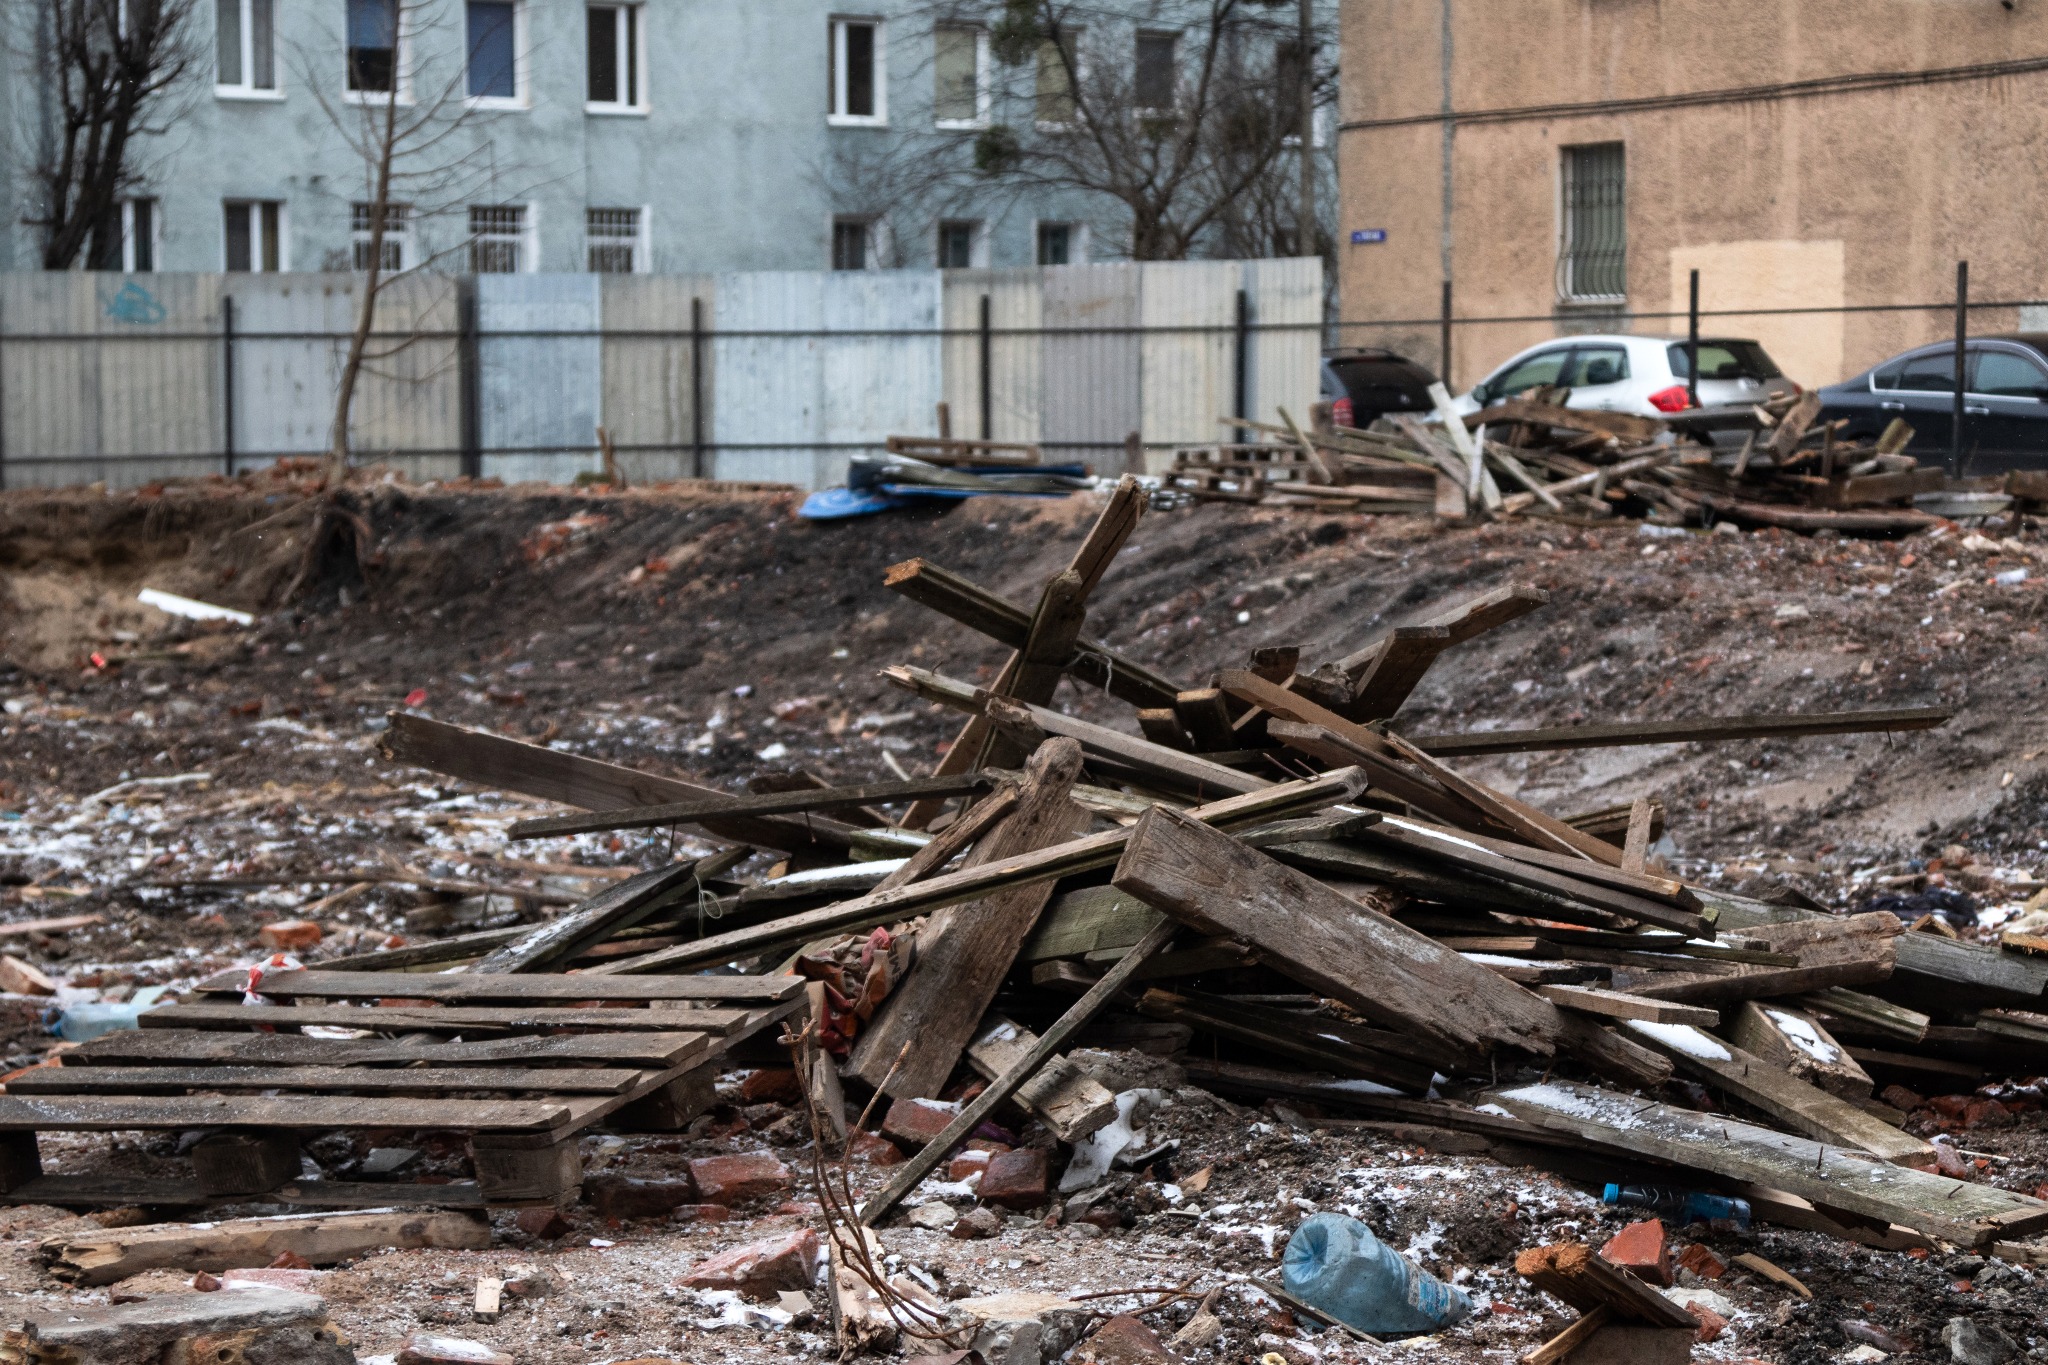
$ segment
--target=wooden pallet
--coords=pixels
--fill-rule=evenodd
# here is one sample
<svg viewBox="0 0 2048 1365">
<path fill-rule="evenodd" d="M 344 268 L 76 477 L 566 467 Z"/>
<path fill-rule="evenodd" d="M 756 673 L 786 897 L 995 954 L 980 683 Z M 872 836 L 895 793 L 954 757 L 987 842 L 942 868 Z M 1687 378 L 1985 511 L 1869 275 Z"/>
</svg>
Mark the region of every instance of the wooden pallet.
<svg viewBox="0 0 2048 1365">
<path fill-rule="evenodd" d="M 258 1197 L 311 1206 L 515 1204 L 559 1201 L 581 1182 L 576 1136 L 599 1123 L 635 1130 L 673 1130 L 702 1111 L 722 1053 L 801 1007 L 803 982 L 795 977 L 567 975 L 300 971 L 267 975 L 261 989 L 278 1004 L 251 1007 L 221 1002 L 241 990 L 242 972 L 205 981 L 192 999 L 145 1013 L 142 1029 L 109 1034 L 61 1054 L 61 1064 L 16 1075 L 0 1098 L 0 1203 L 191 1204 Z M 308 1132 L 371 1130 L 454 1130 L 468 1135 L 477 1180 L 448 1186 L 301 1181 L 299 1143 Z M 42 1174 L 36 1134 L 43 1131 L 214 1130 L 192 1147 L 194 1180 L 161 1181 Z"/>
</svg>

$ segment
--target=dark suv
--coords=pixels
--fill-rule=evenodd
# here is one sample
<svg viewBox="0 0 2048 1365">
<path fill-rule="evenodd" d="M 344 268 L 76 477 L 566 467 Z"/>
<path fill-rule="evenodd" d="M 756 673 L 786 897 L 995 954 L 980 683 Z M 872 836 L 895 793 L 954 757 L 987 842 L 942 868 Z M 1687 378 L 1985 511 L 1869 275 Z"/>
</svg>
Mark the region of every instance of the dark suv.
<svg viewBox="0 0 2048 1365">
<path fill-rule="evenodd" d="M 2014 332 L 1967 340 L 1962 451 L 1970 474 L 1996 474 L 2015 469 L 2048 469 L 2048 334 Z M 1850 439 L 1875 439 L 1895 417 L 1904 419 L 1915 431 L 1906 452 L 1937 463 L 1951 452 L 1954 417 L 1954 345 L 1952 341 L 1917 348 L 1894 357 L 1845 382 L 1820 389 L 1822 421 L 1849 419 L 1843 434 Z"/>
<path fill-rule="evenodd" d="M 1321 398 L 1332 403 L 1335 425 L 1364 428 L 1388 413 L 1431 412 L 1434 406 L 1427 391 L 1438 378 L 1421 365 L 1395 353 L 1374 348 L 1351 348 L 1326 352 L 1322 364 Z"/>
</svg>

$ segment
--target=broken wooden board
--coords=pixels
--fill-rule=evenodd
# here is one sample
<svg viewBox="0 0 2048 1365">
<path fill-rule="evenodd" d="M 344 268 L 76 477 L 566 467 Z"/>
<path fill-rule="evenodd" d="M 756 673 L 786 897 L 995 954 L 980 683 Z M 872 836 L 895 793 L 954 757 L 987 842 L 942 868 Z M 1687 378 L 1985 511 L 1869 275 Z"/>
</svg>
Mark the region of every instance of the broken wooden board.
<svg viewBox="0 0 2048 1365">
<path fill-rule="evenodd" d="M 600 975 L 596 973 L 480 976 L 468 974 L 343 972 L 309 970 L 266 973 L 261 981 L 262 994 L 275 998 L 367 999 L 380 998 L 466 1002 L 681 1001 L 781 1003 L 802 994 L 802 979 L 789 977 L 682 975 L 643 979 Z M 246 984 L 247 970 L 232 970 L 208 979 L 197 988 L 212 993 L 241 992 Z"/>
<path fill-rule="evenodd" d="M 526 820 L 514 823 L 505 833 L 511 839 L 554 837 L 582 833 L 647 829 L 682 824 L 701 824 L 708 819 L 767 816 L 852 808 L 867 805 L 971 795 L 989 790 L 998 780 L 991 774 L 983 772 L 835 788 L 829 787 L 743 795 Z"/>
<path fill-rule="evenodd" d="M 576 1113 L 568 1104 L 551 1100 L 464 1100 L 305 1095 L 286 1098 L 161 1096 L 136 1097 L 88 1096 L 33 1098 L 11 1094 L 0 1097 L 0 1131 L 101 1131 L 235 1127 L 302 1130 L 379 1128 L 522 1132 L 553 1129 L 570 1121 Z"/>
<path fill-rule="evenodd" d="M 555 971 L 619 930 L 630 927 L 711 877 L 727 871 L 752 853 L 744 848 L 692 862 L 677 863 L 643 872 L 611 886 L 571 910 L 484 955 L 470 970 L 476 974 Z"/>
<path fill-rule="evenodd" d="M 1468 429 L 1507 423 L 1527 423 L 1583 433 L 1608 436 L 1634 444 L 1651 441 L 1668 428 L 1661 420 L 1616 411 L 1572 408 L 1522 399 L 1508 399 L 1463 416 L 1463 422 Z"/>
<path fill-rule="evenodd" d="M 1743 931 L 1745 937 L 1762 942 L 1766 950 L 1794 954 L 1801 963 L 1795 967 L 1710 964 L 1720 970 L 1665 974 L 1637 986 L 1617 987 L 1646 997 L 1692 1003 L 1733 1004 L 1742 1000 L 1796 994 L 1831 987 L 1854 986 L 1887 980 L 1892 975 L 1902 939 L 1926 935 L 1900 935 L 1898 919 L 1882 911 L 1838 918 L 1817 916 L 1785 923 L 1759 925 Z"/>
<path fill-rule="evenodd" d="M 1819 1204 L 1894 1223 L 1968 1247 L 2024 1238 L 2048 1227 L 2048 1201 L 1890 1164 L 1802 1137 L 1573 1083 L 1554 1081 L 1496 1091 L 1487 1098 L 1534 1125 L 1632 1151 L 1662 1162 L 1785 1190 Z"/>
<path fill-rule="evenodd" d="M 39 1067 L 14 1077 L 5 1092 L 14 1095 L 97 1094 L 138 1095 L 187 1091 L 302 1090 L 330 1093 L 446 1095 L 469 1092 L 612 1095 L 626 1092 L 642 1078 L 639 1070 L 617 1068 L 417 1067 L 370 1067 L 319 1065 L 241 1066 L 237 1065 L 165 1066 L 96 1065 Z"/>
<path fill-rule="evenodd" d="M 1041 879 L 937 911 L 918 933 L 914 964 L 858 1036 L 841 1072 L 900 1099 L 933 1096 L 945 1085 L 1052 891 L 1052 883 Z M 1065 842 L 1085 823 L 1070 797 L 1084 761 L 1080 744 L 1068 738 L 1042 744 L 1031 754 L 1015 809 L 968 854 L 967 867 L 978 867 Z"/>
<path fill-rule="evenodd" d="M 342 1027 L 397 1034 L 416 1032 L 489 1033 L 531 1033 L 576 1029 L 698 1032 L 722 1036 L 733 1032 L 751 1017 L 745 1009 L 650 1007 L 563 1008 L 473 1007 L 444 1006 L 411 1008 L 386 1006 L 334 1005 L 264 1006 L 197 1004 L 161 1006 L 143 1013 L 139 1020 L 142 1029 L 213 1029 L 239 1032 L 268 1027 L 288 1030 L 308 1026 Z"/>
<path fill-rule="evenodd" d="M 1568 749 L 1688 743 L 1712 743 L 1752 738 L 1782 738 L 1842 734 L 1909 732 L 1937 728 L 1955 715 L 1953 707 L 1931 707 L 1792 715 L 1763 714 L 1662 721 L 1598 723 L 1548 728 L 1414 736 L 1408 742 L 1435 757 L 1475 756 Z"/>
<path fill-rule="evenodd" d="M 76 1230 L 43 1240 L 38 1250 L 53 1277 L 85 1287 L 112 1284 L 149 1270 L 210 1271 L 269 1266 L 287 1252 L 315 1265 L 330 1265 L 388 1248 L 487 1250 L 492 1243 L 489 1222 L 477 1213 L 451 1211 L 377 1212 L 289 1217 L 266 1217 L 197 1224 L 171 1224 Z"/>
<path fill-rule="evenodd" d="M 1255 945 L 1267 964 L 1346 1004 L 1366 1017 L 1463 1053 L 1484 1056 L 1503 1046 L 1550 1055 L 1561 1028 L 1555 1007 L 1395 921 L 1174 810 L 1159 806 L 1140 819 L 1112 879 L 1114 886 L 1202 932 L 1228 934 Z"/>
<path fill-rule="evenodd" d="M 607 1064 L 618 1066 L 679 1066 L 707 1052 L 714 1041 L 704 1034 L 627 1031 L 437 1043 L 374 1039 L 341 1040 L 281 1034 L 151 1030 L 114 1032 L 84 1043 L 62 1055 L 65 1068 L 111 1065 L 179 1065 L 331 1066 L 424 1064 L 465 1066 L 502 1063 Z"/>
<path fill-rule="evenodd" d="M 1750 1000 L 1737 1007 L 1727 1035 L 1733 1044 L 1841 1098 L 1853 1101 L 1873 1094 L 1873 1081 L 1813 1015 L 1775 1000 L 1768 1003 Z"/>
<path fill-rule="evenodd" d="M 1569 1243 L 1524 1249 L 1516 1258 L 1516 1269 L 1530 1284 L 1583 1312 L 1605 1311 L 1621 1321 L 1692 1331 L 1698 1324 L 1688 1311 L 1630 1273 L 1606 1261 L 1583 1244 Z"/>
<path fill-rule="evenodd" d="M 1574 1012 L 1621 1020 L 1636 1020 L 1710 1028 L 1718 1026 L 1721 1018 L 1716 1010 L 1656 1000 L 1590 987 L 1566 985 L 1551 985 L 1537 988 L 1537 994 L 1564 1008 Z"/>
<path fill-rule="evenodd" d="M 1117 1112 L 1115 1095 L 1065 1057 L 1054 1056 L 1016 1092 L 1015 1102 L 1042 1122 L 1064 1143 L 1076 1143 L 1115 1120 Z M 993 1011 L 982 1019 L 982 1029 L 969 1044 L 966 1054 L 970 1065 L 986 1079 L 994 1080 L 1019 1062 L 1040 1041 L 1036 1033 Z"/>
<path fill-rule="evenodd" d="M 1437 1069 L 1430 1061 L 1417 1061 L 1410 1055 L 1414 1050 L 1405 1037 L 1388 1030 L 1363 1028 L 1318 1015 L 1253 1006 L 1189 993 L 1155 988 L 1147 991 L 1137 1002 L 1138 1011 L 1153 1018 L 1182 1024 L 1258 1048 L 1262 1053 L 1287 1057 L 1340 1075 L 1354 1076 L 1412 1094 L 1427 1094 Z M 1401 1049 L 1400 1055 L 1384 1049 L 1388 1042 Z"/>
<path fill-rule="evenodd" d="M 651 805 L 668 802 L 720 800 L 726 795 L 713 788 L 644 772 L 395 710 L 380 746 L 385 758 L 492 788 L 516 792 L 589 810 Z M 732 841 L 789 851 L 818 847 L 845 850 L 848 826 L 815 815 L 805 820 L 776 817 L 714 818 L 701 825 L 707 832 Z"/>
<path fill-rule="evenodd" d="M 1631 1021 L 1626 1026 L 1631 1034 L 1670 1057 L 1681 1068 L 1820 1142 L 1856 1148 L 1893 1163 L 1926 1168 L 1936 1165 L 1936 1153 L 1928 1143 L 1905 1133 L 1851 1103 L 1798 1078 L 1789 1071 L 1689 1025 Z"/>
</svg>

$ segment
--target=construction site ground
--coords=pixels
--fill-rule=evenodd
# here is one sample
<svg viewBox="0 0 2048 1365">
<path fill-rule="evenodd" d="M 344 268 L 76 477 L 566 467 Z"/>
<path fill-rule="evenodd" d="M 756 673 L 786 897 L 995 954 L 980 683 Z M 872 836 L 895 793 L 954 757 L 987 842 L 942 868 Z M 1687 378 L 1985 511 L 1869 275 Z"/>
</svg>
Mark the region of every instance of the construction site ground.
<svg viewBox="0 0 2048 1365">
<path fill-rule="evenodd" d="M 327 934 L 307 960 L 511 921 L 517 901 L 407 885 L 407 872 L 463 886 L 575 889 L 668 846 L 668 832 L 508 843 L 502 830 L 539 804 L 388 764 L 376 750 L 387 712 L 404 708 L 722 787 L 780 770 L 848 783 L 929 772 L 958 722 L 879 680 L 884 664 L 913 663 L 986 684 L 1003 661 L 997 648 L 888 592 L 885 567 L 921 555 L 1020 600 L 1065 562 L 1095 513 L 1095 499 L 975 499 L 944 511 L 810 525 L 783 491 L 657 489 L 619 494 L 369 486 L 349 493 L 356 531 L 307 547 L 314 500 L 286 483 L 188 486 L 133 495 L 78 491 L 0 496 L 0 922 L 97 912 L 101 925 L 10 945 L 63 982 L 57 1003 L 110 999 L 255 960 L 261 930 L 380 867 L 394 878 L 316 914 Z M 1508 582 L 1546 588 L 1549 606 L 1447 655 L 1393 724 L 1408 734 L 1696 715 L 1955 705 L 1955 719 L 1923 733 L 1565 751 L 1460 762 L 1476 775 L 1559 815 L 1659 797 L 1670 821 L 1660 856 L 1685 875 L 1751 892 L 1788 884 L 1834 908 L 1946 887 L 1969 895 L 1985 938 L 2048 881 L 2048 645 L 2040 618 L 2048 535 L 2005 525 L 1874 541 L 1530 520 L 1448 529 L 1425 520 L 1211 504 L 1148 515 L 1089 606 L 1089 633 L 1191 687 L 1263 645 L 1302 645 L 1305 664 L 1346 654 L 1386 627 Z M 1488 1306 L 1420 1348 L 1430 1360 L 1513 1359 L 1566 1320 L 1513 1274 L 1514 1252 L 1550 1239 L 1602 1239 L 1629 1219 L 1563 1179 L 1392 1128 L 1321 1130 L 1314 1107 L 1246 1109 L 1200 1092 L 1155 1059 L 1142 1068 L 1173 1100 L 1152 1123 L 1181 1147 L 1160 1166 L 1118 1178 L 1125 1226 L 1108 1231 L 1015 1218 L 990 1242 L 892 1226 L 883 1244 L 952 1297 L 1025 1289 L 1066 1294 L 1273 1279 L 1290 1228 L 1312 1209 L 1349 1211 Z M 743 1105 L 736 1094 L 680 1138 L 586 1138 L 587 1169 L 656 1176 L 695 1156 L 773 1148 L 798 1174 L 791 1205 L 717 1223 L 612 1223 L 579 1206 L 570 1235 L 536 1244 L 502 1216 L 492 1252 L 396 1251 L 319 1275 L 338 1322 L 367 1357 L 424 1324 L 495 1345 L 521 1361 L 768 1361 L 836 1353 L 821 1324 L 735 1324 L 677 1281 L 709 1251 L 798 1226 L 811 1198 L 807 1131 L 785 1105 Z M 1812 1362 L 1850 1358 L 1863 1323 L 1914 1359 L 1950 1359 L 1942 1326 L 1958 1316 L 2001 1327 L 2031 1359 L 2048 1359 L 2048 1273 L 1970 1255 L 1886 1253 L 1760 1223 L 1750 1232 L 1688 1230 L 1726 1257 L 1753 1250 L 1805 1282 L 1811 1301 L 1741 1269 L 1711 1284 L 1732 1324 L 1698 1359 Z M 1227 1332 L 1194 1360 L 1381 1359 L 1416 1350 L 1301 1337 L 1271 1305 L 1244 1291 L 1218 1303 Z M 1955 1135 L 1986 1180 L 2027 1192 L 2048 1184 L 2048 1126 L 2039 1085 L 2020 1085 L 1996 1121 Z M 0 1213 L 0 1297 L 16 1307 L 106 1300 L 49 1279 L 33 1248 L 74 1215 L 27 1207 Z M 466 1320 L 475 1277 L 523 1260 L 545 1264 L 560 1285 L 488 1326 Z M 149 1171 L 169 1146 L 84 1136 L 43 1140 L 49 1169 Z M 47 1001 L 6 996 L 0 1071 L 43 1058 Z M 183 620 L 136 601 L 146 587 L 254 613 L 253 626 Z M 1057 704 L 1122 727 L 1129 709 L 1067 682 Z M 1152 1317 L 1164 1335 L 1194 1311 L 1187 1298 Z"/>
</svg>

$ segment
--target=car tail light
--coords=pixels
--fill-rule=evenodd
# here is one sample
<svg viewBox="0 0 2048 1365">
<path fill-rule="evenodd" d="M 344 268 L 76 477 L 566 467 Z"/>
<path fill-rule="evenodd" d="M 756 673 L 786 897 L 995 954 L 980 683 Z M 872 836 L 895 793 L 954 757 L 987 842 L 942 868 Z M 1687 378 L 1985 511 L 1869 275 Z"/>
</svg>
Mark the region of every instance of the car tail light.
<svg viewBox="0 0 2048 1365">
<path fill-rule="evenodd" d="M 1649 395 L 1647 401 L 1660 412 L 1673 413 L 1683 411 L 1691 405 L 1688 390 L 1684 385 L 1675 385 Z"/>
<path fill-rule="evenodd" d="M 1331 419 L 1335 426 L 1354 427 L 1354 407 L 1351 399 L 1347 396 L 1334 399 L 1332 403 Z"/>
</svg>

